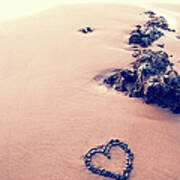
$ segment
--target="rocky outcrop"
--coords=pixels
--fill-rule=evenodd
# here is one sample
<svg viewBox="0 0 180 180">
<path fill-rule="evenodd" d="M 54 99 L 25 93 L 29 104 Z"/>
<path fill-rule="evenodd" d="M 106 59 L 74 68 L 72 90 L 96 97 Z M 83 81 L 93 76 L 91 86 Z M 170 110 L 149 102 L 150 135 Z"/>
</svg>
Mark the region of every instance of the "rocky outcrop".
<svg viewBox="0 0 180 180">
<path fill-rule="evenodd" d="M 167 53 L 163 51 L 159 51 L 155 52 L 149 49 L 141 53 L 140 57 L 135 61 L 131 65 L 131 69 L 119 69 L 119 71 L 114 72 L 106 78 L 104 79 L 104 83 L 108 86 L 113 88 L 118 91 L 125 92 L 131 97 L 139 97 L 143 98 L 146 103 L 160 105 L 158 106 L 169 108 L 172 112 L 176 113 L 180 113 L 180 75 L 174 70 L 173 65 L 170 61 Z"/>
<path fill-rule="evenodd" d="M 160 30 L 175 32 L 175 30 L 169 28 L 168 24 L 165 18 L 161 16 L 157 17 L 155 13 L 151 11 L 148 11 L 144 13 L 149 16 L 149 20 L 142 26 L 141 25 L 137 25 L 135 30 L 130 33 L 129 44 L 137 44 L 132 47 L 133 48 L 133 52 L 132 56 L 136 59 L 131 64 L 129 69 L 120 69 L 113 71 L 104 79 L 103 83 L 107 86 L 113 88 L 118 91 L 124 92 L 131 97 L 138 97 L 143 98 L 144 102 L 151 104 L 156 104 L 164 108 L 169 108 L 172 112 L 176 113 L 180 113 L 180 76 L 174 68 L 174 64 L 170 62 L 170 56 L 166 52 L 162 51 L 154 51 L 150 49 L 147 49 L 152 43 L 165 34 Z M 164 44 L 158 44 L 159 47 L 164 48 Z M 140 48 L 143 47 L 144 49 Z"/>
<path fill-rule="evenodd" d="M 149 20 L 143 25 L 137 25 L 135 30 L 134 30 L 130 33 L 131 35 L 129 39 L 129 44 L 138 44 L 142 47 L 146 47 L 145 48 L 151 45 L 154 41 L 158 40 L 161 36 L 164 36 L 164 34 L 161 30 L 161 29 L 172 32 L 175 32 L 175 30 L 169 28 L 169 26 L 166 19 L 162 16 L 156 16 L 156 14 L 155 13 L 151 11 L 148 11 L 144 13 L 149 16 Z"/>
</svg>

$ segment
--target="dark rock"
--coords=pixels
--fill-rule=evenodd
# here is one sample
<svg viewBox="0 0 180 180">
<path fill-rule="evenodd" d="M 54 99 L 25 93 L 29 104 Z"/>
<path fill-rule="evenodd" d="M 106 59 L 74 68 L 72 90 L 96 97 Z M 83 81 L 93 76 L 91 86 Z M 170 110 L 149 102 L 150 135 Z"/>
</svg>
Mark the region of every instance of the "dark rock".
<svg viewBox="0 0 180 180">
<path fill-rule="evenodd" d="M 128 144 L 120 144 L 120 147 L 125 150 L 125 148 L 126 150 L 128 146 L 126 145 Z"/>
<path fill-rule="evenodd" d="M 131 150 L 130 149 L 126 149 L 125 153 L 126 152 L 127 153 L 131 153 Z"/>
<path fill-rule="evenodd" d="M 119 139 L 115 139 L 115 143 L 118 143 L 118 145 L 121 141 Z"/>
<path fill-rule="evenodd" d="M 170 29 L 171 32 L 176 32 L 176 30 L 174 29 Z"/>
<path fill-rule="evenodd" d="M 128 179 L 129 178 L 129 174 L 131 171 L 128 172 L 127 169 L 123 171 L 123 177 L 124 175 L 125 179 Z"/>
<path fill-rule="evenodd" d="M 131 163 L 127 163 L 126 166 L 126 168 L 130 168 L 133 169 L 133 164 Z"/>
<path fill-rule="evenodd" d="M 141 38 L 142 38 L 140 34 L 138 33 L 133 33 L 129 39 L 129 44 L 140 44 L 141 42 Z"/>
<path fill-rule="evenodd" d="M 132 48 L 137 49 L 138 47 L 139 46 L 133 45 Z"/>
<path fill-rule="evenodd" d="M 162 44 L 157 44 L 158 47 L 163 48 L 164 48 L 165 44 L 164 43 Z"/>
<path fill-rule="evenodd" d="M 85 164 L 87 167 L 91 165 L 91 159 L 86 159 L 85 162 Z"/>
<path fill-rule="evenodd" d="M 118 174 L 118 176 L 117 174 L 115 179 L 117 180 L 121 180 L 121 178 L 122 176 Z"/>
<path fill-rule="evenodd" d="M 85 34 L 87 34 L 89 32 L 85 29 L 80 29 L 79 31 Z"/>
<path fill-rule="evenodd" d="M 106 174 L 106 170 L 104 169 L 101 171 L 101 175 L 105 176 Z"/>
<path fill-rule="evenodd" d="M 115 139 L 111 139 L 108 144 L 112 144 L 117 141 Z"/>
<path fill-rule="evenodd" d="M 111 177 L 112 175 L 112 173 L 111 172 L 106 170 L 105 175 L 103 176 L 107 177 Z"/>
<path fill-rule="evenodd" d="M 126 172 L 130 173 L 132 169 L 130 168 L 126 168 L 125 172 Z"/>
<path fill-rule="evenodd" d="M 93 32 L 93 29 L 90 27 L 88 27 L 86 28 L 88 32 Z"/>
<path fill-rule="evenodd" d="M 151 45 L 154 41 L 159 39 L 160 37 L 164 35 L 164 33 L 160 31 L 160 29 L 167 30 L 165 31 L 175 32 L 175 30 L 174 29 L 170 29 L 166 20 L 163 16 L 156 16 L 156 14 L 152 11 L 146 11 L 145 14 L 149 15 L 149 19 L 150 18 L 143 26 L 139 25 L 136 25 L 136 29 L 131 32 L 131 35 L 129 39 L 129 44 L 138 44 L 142 47 L 146 48 Z M 133 55 L 136 57 L 136 54 Z"/>
<path fill-rule="evenodd" d="M 137 49 L 135 49 L 132 55 L 132 56 L 136 58 L 137 57 L 141 54 L 141 50 Z"/>
<path fill-rule="evenodd" d="M 134 157 L 134 154 L 133 153 L 129 153 L 128 157 Z"/>
<path fill-rule="evenodd" d="M 105 79 L 104 78 L 104 83 L 109 85 L 111 88 L 113 85 L 119 82 L 119 75 L 120 74 L 116 73 L 111 76 Z M 117 81 L 118 81 L 118 82 L 117 82 Z"/>
<path fill-rule="evenodd" d="M 91 164 L 88 169 L 92 171 L 95 167 L 95 166 Z"/>
<path fill-rule="evenodd" d="M 136 25 L 137 29 L 139 29 L 143 26 L 140 25 Z"/>
<path fill-rule="evenodd" d="M 87 153 L 85 157 L 86 158 L 91 158 L 91 154 L 89 153 Z"/>
<path fill-rule="evenodd" d="M 123 78 L 130 83 L 133 82 L 135 82 L 137 78 L 136 72 L 135 74 L 133 71 L 127 69 L 127 70 L 120 71 L 122 72 L 120 73 Z"/>
<path fill-rule="evenodd" d="M 88 27 L 80 29 L 77 31 L 84 33 L 85 34 L 90 33 L 94 31 L 91 27 Z"/>
<path fill-rule="evenodd" d="M 139 56 L 139 53 L 135 52 L 131 55 L 135 58 Z"/>
<path fill-rule="evenodd" d="M 156 104 L 164 108 L 169 108 L 172 112 L 176 113 L 180 113 L 180 76 L 173 68 L 174 64 L 169 61 L 169 56 L 166 52 L 162 51 L 143 50 L 140 56 L 135 62 L 131 63 L 133 69 L 129 70 L 129 69 L 121 70 L 121 71 L 110 76 L 106 78 L 108 83 L 116 90 L 124 92 L 130 96 L 128 97 L 142 97 L 147 104 Z M 120 145 L 123 147 L 125 145 Z"/>
<path fill-rule="evenodd" d="M 149 10 L 149 11 L 144 12 L 144 14 L 152 15 L 156 15 L 154 12 Z"/>
</svg>

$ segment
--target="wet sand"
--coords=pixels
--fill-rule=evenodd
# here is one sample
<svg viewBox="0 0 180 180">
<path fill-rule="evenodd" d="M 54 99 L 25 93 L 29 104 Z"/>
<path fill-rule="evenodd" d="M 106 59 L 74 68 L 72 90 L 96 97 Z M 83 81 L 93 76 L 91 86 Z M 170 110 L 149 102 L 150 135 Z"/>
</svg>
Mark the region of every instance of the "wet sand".
<svg viewBox="0 0 180 180">
<path fill-rule="evenodd" d="M 116 4 L 93 4 L 67 5 L 48 10 L 33 16 L 5 22 L 0 24 L 0 52 L 1 56 L 0 63 L 0 82 L 1 86 L 0 103 L 0 179 L 5 180 L 101 180 L 107 179 L 90 173 L 85 167 L 82 156 L 91 148 L 105 143 L 113 138 L 117 138 L 127 143 L 135 155 L 134 167 L 130 180 L 180 180 L 180 115 L 176 115 L 165 109 L 143 103 L 140 99 L 130 98 L 121 93 L 116 92 L 99 85 L 93 78 L 105 70 L 111 68 L 126 67 L 133 59 L 127 43 L 130 32 L 135 24 L 144 23 L 144 16 L 139 15 L 145 8 L 135 6 Z M 175 68 L 180 73 L 180 40 L 176 39 L 176 34 L 169 33 L 155 43 L 165 42 L 165 51 L 175 56 L 171 59 L 175 64 Z M 94 159 L 96 163 L 115 171 L 122 170 L 117 158 L 113 158 L 111 162 L 99 156 Z M 172 14 L 171 18 L 176 21 L 177 34 L 180 33 L 180 14 Z M 88 26 L 96 29 L 93 33 L 83 34 L 76 30 Z M 174 10 L 163 4 L 163 12 Z M 119 150 L 114 148 L 112 157 L 117 157 Z"/>
</svg>

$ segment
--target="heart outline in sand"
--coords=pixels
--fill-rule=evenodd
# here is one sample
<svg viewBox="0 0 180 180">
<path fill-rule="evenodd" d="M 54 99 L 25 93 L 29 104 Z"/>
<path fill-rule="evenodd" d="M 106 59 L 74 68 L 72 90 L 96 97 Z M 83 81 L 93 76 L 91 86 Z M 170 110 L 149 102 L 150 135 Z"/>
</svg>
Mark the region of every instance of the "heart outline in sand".
<svg viewBox="0 0 180 180">
<path fill-rule="evenodd" d="M 91 149 L 87 152 L 84 158 L 85 165 L 88 169 L 88 170 L 97 175 L 107 177 L 118 180 L 125 180 L 129 179 L 131 171 L 132 171 L 133 167 L 134 154 L 131 151 L 129 147 L 128 149 L 128 145 L 118 139 L 111 139 L 106 145 L 102 145 Z M 101 167 L 99 167 L 95 166 L 92 162 L 92 157 L 97 154 L 102 154 L 110 160 L 111 158 L 111 154 L 110 152 L 112 147 L 116 147 L 114 146 L 119 146 L 120 148 L 124 150 L 124 151 L 127 155 L 126 160 L 126 167 L 127 168 L 123 169 L 123 173 L 122 175 L 117 173 L 112 172 Z"/>
</svg>

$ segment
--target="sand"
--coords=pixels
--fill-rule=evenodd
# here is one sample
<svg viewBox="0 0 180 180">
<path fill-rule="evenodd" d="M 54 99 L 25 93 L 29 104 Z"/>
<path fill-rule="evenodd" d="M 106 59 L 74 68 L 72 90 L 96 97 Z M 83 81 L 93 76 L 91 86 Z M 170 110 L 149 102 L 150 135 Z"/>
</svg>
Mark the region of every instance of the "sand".
<svg viewBox="0 0 180 180">
<path fill-rule="evenodd" d="M 143 103 L 140 99 L 130 98 L 122 94 L 98 85 L 97 81 L 93 80 L 94 76 L 109 68 L 126 67 L 133 59 L 127 43 L 130 32 L 134 25 L 145 22 L 144 16 L 140 15 L 145 7 L 117 4 L 90 3 L 83 4 L 58 6 L 30 17 L 26 17 L 0 23 L 0 85 L 0 179 L 5 180 L 101 180 L 107 179 L 90 173 L 84 166 L 83 155 L 91 148 L 105 143 L 113 138 L 118 138 L 127 143 L 135 155 L 134 167 L 130 180 L 180 180 L 180 115 L 176 115 L 165 109 Z M 175 67 L 180 73 L 180 40 L 176 39 L 176 34 L 167 33 L 166 37 L 161 38 L 158 42 L 166 42 L 165 51 L 175 56 L 171 59 L 175 63 Z M 122 164 L 117 160 L 119 149 L 113 149 L 113 158 L 110 162 L 101 156 L 95 157 L 94 162 L 115 171 L 120 171 Z M 163 4 L 160 9 L 167 13 L 169 18 L 174 20 L 174 25 L 180 35 L 180 15 L 178 11 L 171 14 L 177 7 Z M 90 34 L 82 34 L 76 30 L 87 26 L 95 28 L 94 32 Z M 153 6 L 151 3 L 151 11 Z M 157 5 L 154 6 L 157 10 Z"/>
</svg>

